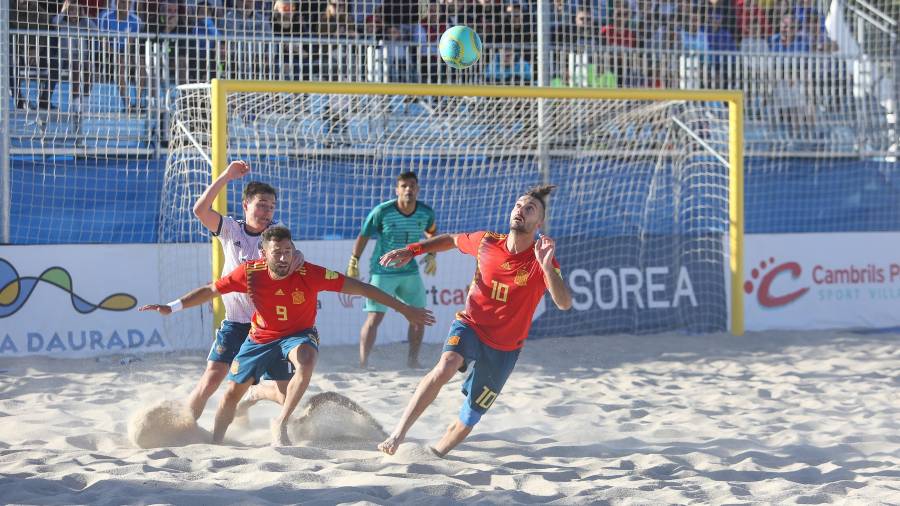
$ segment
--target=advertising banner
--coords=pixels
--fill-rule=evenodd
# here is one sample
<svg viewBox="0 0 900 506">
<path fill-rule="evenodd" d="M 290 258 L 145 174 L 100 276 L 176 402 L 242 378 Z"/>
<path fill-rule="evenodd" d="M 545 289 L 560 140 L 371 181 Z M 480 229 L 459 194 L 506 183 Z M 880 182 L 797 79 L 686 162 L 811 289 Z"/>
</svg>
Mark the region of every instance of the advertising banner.
<svg viewBox="0 0 900 506">
<path fill-rule="evenodd" d="M 881 233 L 775 234 L 748 235 L 745 239 L 746 247 L 744 284 L 746 329 L 751 330 L 784 329 L 818 329 L 860 327 L 888 327 L 900 324 L 900 252 L 900 233 Z"/>
<path fill-rule="evenodd" d="M 209 342 L 195 322 L 193 329 L 180 334 L 198 336 L 195 340 L 171 337 L 166 326 L 171 324 L 155 313 L 137 313 L 138 305 L 161 300 L 159 274 L 162 257 L 176 258 L 189 263 L 200 251 L 195 247 L 163 247 L 142 245 L 52 245 L 0 247 L 0 356 L 50 355 L 62 358 L 111 354 L 198 348 Z"/>
</svg>

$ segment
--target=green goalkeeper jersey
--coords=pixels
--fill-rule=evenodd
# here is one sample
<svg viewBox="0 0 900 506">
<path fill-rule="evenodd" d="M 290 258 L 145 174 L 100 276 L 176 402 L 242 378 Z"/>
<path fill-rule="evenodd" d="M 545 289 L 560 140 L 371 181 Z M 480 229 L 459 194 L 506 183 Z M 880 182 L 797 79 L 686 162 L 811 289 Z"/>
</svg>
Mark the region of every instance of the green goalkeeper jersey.
<svg viewBox="0 0 900 506">
<path fill-rule="evenodd" d="M 433 209 L 421 201 L 417 201 L 415 210 L 409 215 L 403 214 L 398 207 L 397 200 L 393 199 L 378 205 L 368 214 L 361 231 L 361 235 L 368 237 L 377 236 L 377 241 L 370 263 L 370 274 L 408 274 L 418 272 L 418 265 L 414 259 L 401 268 L 385 267 L 380 265 L 379 258 L 386 253 L 395 249 L 403 248 L 409 244 L 421 240 L 425 232 L 434 233 L 436 229 L 435 216 Z"/>
</svg>

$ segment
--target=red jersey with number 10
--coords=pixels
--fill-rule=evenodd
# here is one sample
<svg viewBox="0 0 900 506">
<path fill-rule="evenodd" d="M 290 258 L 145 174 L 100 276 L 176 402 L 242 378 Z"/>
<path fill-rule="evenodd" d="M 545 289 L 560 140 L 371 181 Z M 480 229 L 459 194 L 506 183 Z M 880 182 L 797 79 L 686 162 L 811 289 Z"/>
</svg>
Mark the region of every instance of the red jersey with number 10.
<svg viewBox="0 0 900 506">
<path fill-rule="evenodd" d="M 460 251 L 477 257 L 476 272 L 467 297 L 465 310 L 457 314 L 457 318 L 472 328 L 484 343 L 495 349 L 509 351 L 521 348 L 528 335 L 536 307 L 540 303 L 546 289 L 545 273 L 535 255 L 533 246 L 517 254 L 510 253 L 506 245 L 507 235 L 481 231 L 457 236 L 457 246 Z M 559 275 L 559 265 L 554 257 L 553 265 Z"/>
<path fill-rule="evenodd" d="M 276 280 L 271 277 L 264 260 L 256 260 L 243 263 L 226 276 L 216 281 L 215 286 L 220 294 L 235 292 L 248 293 L 256 309 L 252 316 L 249 337 L 254 343 L 265 344 L 289 336 L 315 325 L 317 309 L 317 294 L 321 291 L 339 291 L 343 288 L 345 276 L 306 261 L 301 268 L 284 278 Z"/>
</svg>

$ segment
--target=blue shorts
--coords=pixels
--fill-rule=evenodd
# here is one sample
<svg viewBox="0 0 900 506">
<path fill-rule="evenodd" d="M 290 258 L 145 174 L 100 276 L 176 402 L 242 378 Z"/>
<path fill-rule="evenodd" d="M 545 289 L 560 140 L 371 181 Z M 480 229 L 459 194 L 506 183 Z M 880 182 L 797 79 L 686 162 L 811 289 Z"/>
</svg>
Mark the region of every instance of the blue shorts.
<svg viewBox="0 0 900 506">
<path fill-rule="evenodd" d="M 443 352 L 452 351 L 462 355 L 464 360 L 463 371 L 473 361 L 474 365 L 462 387 L 462 392 L 467 398 L 460 411 L 460 419 L 465 425 L 470 427 L 475 425 L 496 399 L 514 368 L 521 350 L 504 351 L 495 349 L 483 343 L 472 329 L 457 319 L 451 325 L 448 338 L 443 348 Z"/>
<path fill-rule="evenodd" d="M 251 379 L 258 381 L 264 373 L 276 365 L 286 360 L 292 350 L 304 344 L 308 344 L 317 351 L 319 340 L 317 330 L 313 327 L 269 343 L 263 344 L 256 343 L 250 339 L 246 340 L 232 363 L 227 380 L 239 383 L 244 383 Z"/>
<path fill-rule="evenodd" d="M 212 345 L 207 360 L 215 362 L 232 363 L 247 338 L 251 324 L 224 320 L 216 333 L 216 337 Z M 289 380 L 293 374 L 293 368 L 289 361 L 283 360 L 282 362 L 273 364 L 263 375 L 260 379 L 283 380 Z"/>
</svg>

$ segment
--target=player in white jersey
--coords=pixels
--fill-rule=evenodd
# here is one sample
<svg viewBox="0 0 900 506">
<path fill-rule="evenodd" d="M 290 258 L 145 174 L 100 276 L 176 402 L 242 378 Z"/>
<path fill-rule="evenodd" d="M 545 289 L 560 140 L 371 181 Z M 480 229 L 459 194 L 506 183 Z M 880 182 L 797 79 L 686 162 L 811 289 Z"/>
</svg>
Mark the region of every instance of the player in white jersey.
<svg viewBox="0 0 900 506">
<path fill-rule="evenodd" d="M 242 200 L 245 220 L 236 220 L 229 216 L 222 216 L 211 208 L 213 201 L 230 181 L 240 179 L 250 172 L 250 166 L 244 161 L 233 161 L 227 168 L 204 192 L 194 205 L 193 212 L 210 232 L 220 240 L 224 254 L 223 274 L 230 272 L 243 262 L 261 258 L 259 246 L 261 233 L 274 223 L 273 217 L 276 205 L 276 190 L 268 184 L 250 181 L 244 188 Z M 208 357 L 207 367 L 200 380 L 189 396 L 188 405 L 195 419 L 200 417 L 208 400 L 228 374 L 230 365 L 248 335 L 254 307 L 248 296 L 242 293 L 231 293 L 222 297 L 225 308 L 225 319 L 217 333 Z M 273 381 L 263 381 L 250 392 L 243 409 L 259 400 L 266 399 L 282 404 L 287 386 L 292 374 L 289 363 L 285 361 L 280 365 L 270 369 L 264 379 Z M 294 260 L 293 271 L 303 264 L 303 255 L 295 251 L 298 258 Z"/>
</svg>

